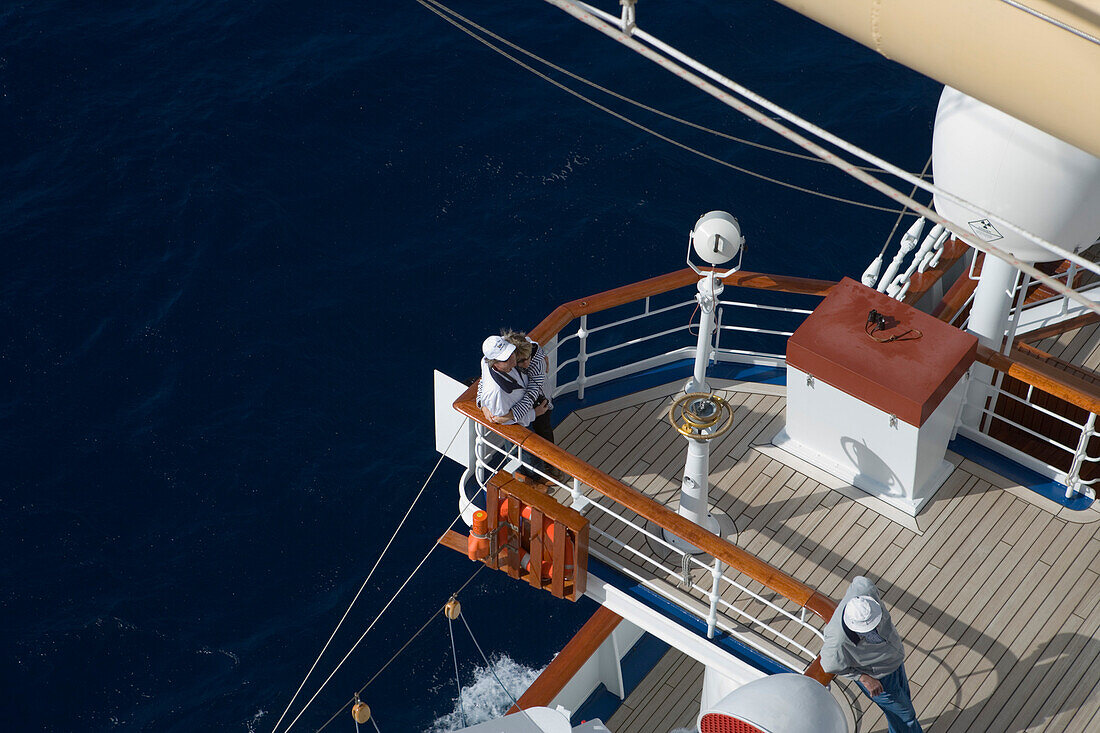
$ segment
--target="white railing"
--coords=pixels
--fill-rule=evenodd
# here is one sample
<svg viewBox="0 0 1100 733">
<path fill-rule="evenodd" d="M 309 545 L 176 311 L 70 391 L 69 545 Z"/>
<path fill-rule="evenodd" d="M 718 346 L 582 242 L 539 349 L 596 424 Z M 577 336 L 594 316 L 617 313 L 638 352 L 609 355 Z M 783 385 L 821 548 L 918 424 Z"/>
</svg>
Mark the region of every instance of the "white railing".
<svg viewBox="0 0 1100 733">
<path fill-rule="evenodd" d="M 690 310 L 697 304 L 693 298 L 654 308 L 651 296 L 621 307 L 641 305 L 641 312 L 599 325 L 592 326 L 587 315 L 578 316 L 576 331 L 559 333 L 553 344 L 547 344 L 552 360 L 550 370 L 554 397 L 573 392 L 583 400 L 587 388 L 694 357 L 695 345 L 668 344 L 669 337 L 680 334 L 689 335 L 694 324 L 690 321 Z M 710 358 L 712 362 L 735 363 L 780 367 L 785 366 L 785 343 L 797 324 L 788 330 L 726 324 L 726 313 L 728 309 L 788 314 L 800 321 L 813 311 L 807 309 L 738 300 L 720 300 L 716 319 L 717 327 L 712 337 Z M 766 351 L 737 347 L 728 335 L 736 333 L 774 338 L 777 348 Z M 609 357 L 619 352 L 625 354 L 628 349 L 634 349 L 630 356 L 599 371 L 593 371 L 589 362 L 600 357 Z M 678 311 L 684 314 L 683 322 L 677 324 L 659 318 Z M 606 343 L 598 348 L 591 348 L 591 340 L 601 335 Z M 576 369 L 576 375 L 570 379 L 563 378 L 563 372 Z M 561 359 L 563 350 L 575 351 L 575 355 Z M 647 352 L 638 348 L 653 345 Z"/>
<path fill-rule="evenodd" d="M 520 449 L 478 424 L 476 443 L 476 479 L 481 488 L 499 470 L 514 471 L 521 467 L 570 492 L 573 508 L 591 518 L 591 554 L 706 625 L 708 639 L 722 633 L 788 667 L 793 662 L 789 655 L 811 662 L 816 655 L 808 645 L 812 638 L 821 639 L 823 634 L 809 622 L 804 607 L 793 613 L 743 583 L 718 560 L 706 564 L 675 546 L 628 510 L 585 493 L 585 487 L 575 478 L 571 485 L 562 484 L 533 465 Z M 689 370 L 695 354 L 692 317 L 696 302 L 694 297 L 683 298 L 674 292 L 641 298 L 599 313 L 605 322 L 596 323 L 587 315 L 581 315 L 544 345 L 550 359 L 544 391 L 556 398 L 573 393 L 582 401 L 588 388 L 683 360 Z M 785 343 L 796 327 L 813 310 L 749 300 L 750 289 L 735 289 L 742 298 L 719 301 L 715 328 L 710 345 L 710 361 L 776 367 L 785 366 Z M 731 314 L 755 314 L 760 319 L 789 321 L 789 329 L 746 325 L 748 318 L 730 319 Z M 680 577 L 682 593 L 657 579 L 671 576 Z M 629 544 L 618 538 L 625 532 L 639 539 Z M 764 341 L 769 349 L 751 348 Z M 780 603 L 792 603 L 777 594 Z"/>
<path fill-rule="evenodd" d="M 959 433 L 1067 487 L 1065 497 L 1070 499 L 1075 492 L 1094 498 L 1095 494 L 1092 487 L 1100 478 L 1081 480 L 1081 471 L 1085 465 L 1100 462 L 1100 456 L 1088 455 L 1089 444 L 1095 433 L 1096 414 L 1090 412 L 1082 424 L 1037 404 L 1034 399 L 1037 389 L 1029 384 L 1024 396 L 1018 396 L 1001 388 L 1002 373 L 998 372 L 996 382 L 990 385 L 982 396 L 983 405 L 975 405 L 968 401 L 965 407 L 974 409 L 980 416 L 976 424 L 960 424 Z M 995 412 L 999 397 L 1003 397 L 1065 425 L 1068 433 L 1076 437 L 1069 443 L 1060 441 Z M 1065 454 L 1063 465 L 1068 465 L 1068 469 L 1037 458 L 999 440 L 990 435 L 995 421 L 999 421 Z"/>
<path fill-rule="evenodd" d="M 542 475 L 552 486 L 567 490 L 572 497 L 572 507 L 590 519 L 590 538 L 589 553 L 705 625 L 708 639 L 720 632 L 787 667 L 793 665 L 791 655 L 809 664 L 817 655 L 807 644 L 811 638 L 821 642 L 822 632 L 809 622 L 804 607 L 793 613 L 726 573 L 726 566 L 716 558 L 708 565 L 669 542 L 648 523 L 629 518 L 616 506 L 607 506 L 608 500 L 586 494 L 584 485 L 575 478 L 571 484 L 563 484 L 534 466 L 516 446 L 502 446 L 500 437 L 478 424 L 476 447 L 478 481 L 483 488 L 489 477 L 500 470 L 513 471 L 523 467 L 528 471 Z M 679 578 L 679 592 L 660 578 Z M 636 543 L 623 542 L 619 537 L 626 533 L 638 538 Z M 706 586 L 699 583 L 709 577 L 710 581 Z M 800 634 L 806 637 L 804 641 L 794 638 Z"/>
</svg>

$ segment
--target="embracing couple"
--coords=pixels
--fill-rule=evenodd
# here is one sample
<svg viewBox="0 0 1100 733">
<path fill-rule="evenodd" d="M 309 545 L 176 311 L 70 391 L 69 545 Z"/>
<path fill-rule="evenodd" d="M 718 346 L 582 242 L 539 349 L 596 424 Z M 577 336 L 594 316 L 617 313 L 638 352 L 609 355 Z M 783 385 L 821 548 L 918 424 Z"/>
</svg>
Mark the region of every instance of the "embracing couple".
<svg viewBox="0 0 1100 733">
<path fill-rule="evenodd" d="M 542 390 L 547 372 L 547 358 L 544 350 L 522 332 L 506 330 L 499 336 L 489 336 L 483 343 L 483 355 L 477 401 L 487 419 L 498 424 L 517 424 L 527 427 L 545 440 L 555 442 L 551 419 L 552 404 Z M 562 473 L 531 455 L 530 461 L 536 470 L 562 480 Z M 516 478 L 530 482 L 543 481 L 544 477 L 522 466 L 517 472 Z"/>
</svg>

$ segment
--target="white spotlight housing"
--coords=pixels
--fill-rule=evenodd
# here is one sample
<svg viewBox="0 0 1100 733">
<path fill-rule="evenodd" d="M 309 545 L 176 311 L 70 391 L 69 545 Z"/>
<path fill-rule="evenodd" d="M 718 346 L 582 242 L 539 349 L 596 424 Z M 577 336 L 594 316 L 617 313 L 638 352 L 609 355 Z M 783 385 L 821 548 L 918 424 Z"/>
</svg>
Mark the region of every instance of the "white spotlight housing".
<svg viewBox="0 0 1100 733">
<path fill-rule="evenodd" d="M 696 254 L 708 264 L 717 266 L 725 264 L 738 255 L 745 241 L 736 218 L 724 211 L 712 211 L 701 216 L 694 226 L 691 236 L 691 242 Z"/>
</svg>

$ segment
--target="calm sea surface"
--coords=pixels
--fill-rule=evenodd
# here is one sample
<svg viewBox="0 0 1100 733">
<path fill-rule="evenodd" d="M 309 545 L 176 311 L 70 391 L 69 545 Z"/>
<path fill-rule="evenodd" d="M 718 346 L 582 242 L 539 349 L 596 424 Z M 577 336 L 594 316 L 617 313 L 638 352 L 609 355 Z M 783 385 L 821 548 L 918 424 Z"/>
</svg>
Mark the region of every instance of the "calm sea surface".
<svg viewBox="0 0 1100 733">
<path fill-rule="evenodd" d="M 503 326 L 530 328 L 560 302 L 682 267 L 686 234 L 700 213 L 723 208 L 738 216 L 748 237 L 745 269 L 833 279 L 862 272 L 893 226 L 894 216 L 807 197 L 703 160 L 589 106 L 485 48 L 414 2 L 170 2 L 74 4 L 43 0 L 0 8 L 0 319 L 0 610 L 9 651 L 3 656 L 7 730 L 270 731 L 436 460 L 431 409 L 432 368 L 462 379 L 475 376 L 481 338 Z M 926 161 L 938 87 L 763 0 L 726 6 L 694 1 L 640 5 L 639 24 L 775 100 L 914 171 Z M 456 0 L 455 9 L 530 50 L 626 95 L 708 127 L 774 144 L 777 139 L 546 4 Z M 466 616 L 505 682 L 520 688 L 585 621 L 593 604 L 556 602 L 486 570 L 462 594 Z M 448 630 L 440 618 L 363 693 L 385 733 L 459 728 Z M 474 570 L 469 561 L 440 550 L 342 667 L 294 729 L 319 728 Z M 457 467 L 445 462 L 298 702 L 312 695 L 455 515 Z M 654 129 L 724 160 L 804 186 L 882 204 L 820 165 L 789 160 L 683 127 L 587 89 L 585 93 Z M 463 628 L 457 644 L 467 713 L 505 703 Z M 349 730 L 346 712 L 328 728 Z"/>
</svg>

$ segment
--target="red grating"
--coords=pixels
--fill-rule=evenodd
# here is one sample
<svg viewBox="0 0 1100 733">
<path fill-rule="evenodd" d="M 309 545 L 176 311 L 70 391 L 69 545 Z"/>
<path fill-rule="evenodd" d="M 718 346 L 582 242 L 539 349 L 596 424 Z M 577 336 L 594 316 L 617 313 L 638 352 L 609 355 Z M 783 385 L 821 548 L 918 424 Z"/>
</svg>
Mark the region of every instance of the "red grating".
<svg viewBox="0 0 1100 733">
<path fill-rule="evenodd" d="M 701 718 L 700 725 L 700 733 L 768 733 L 753 725 L 724 714 L 708 713 Z"/>
</svg>

